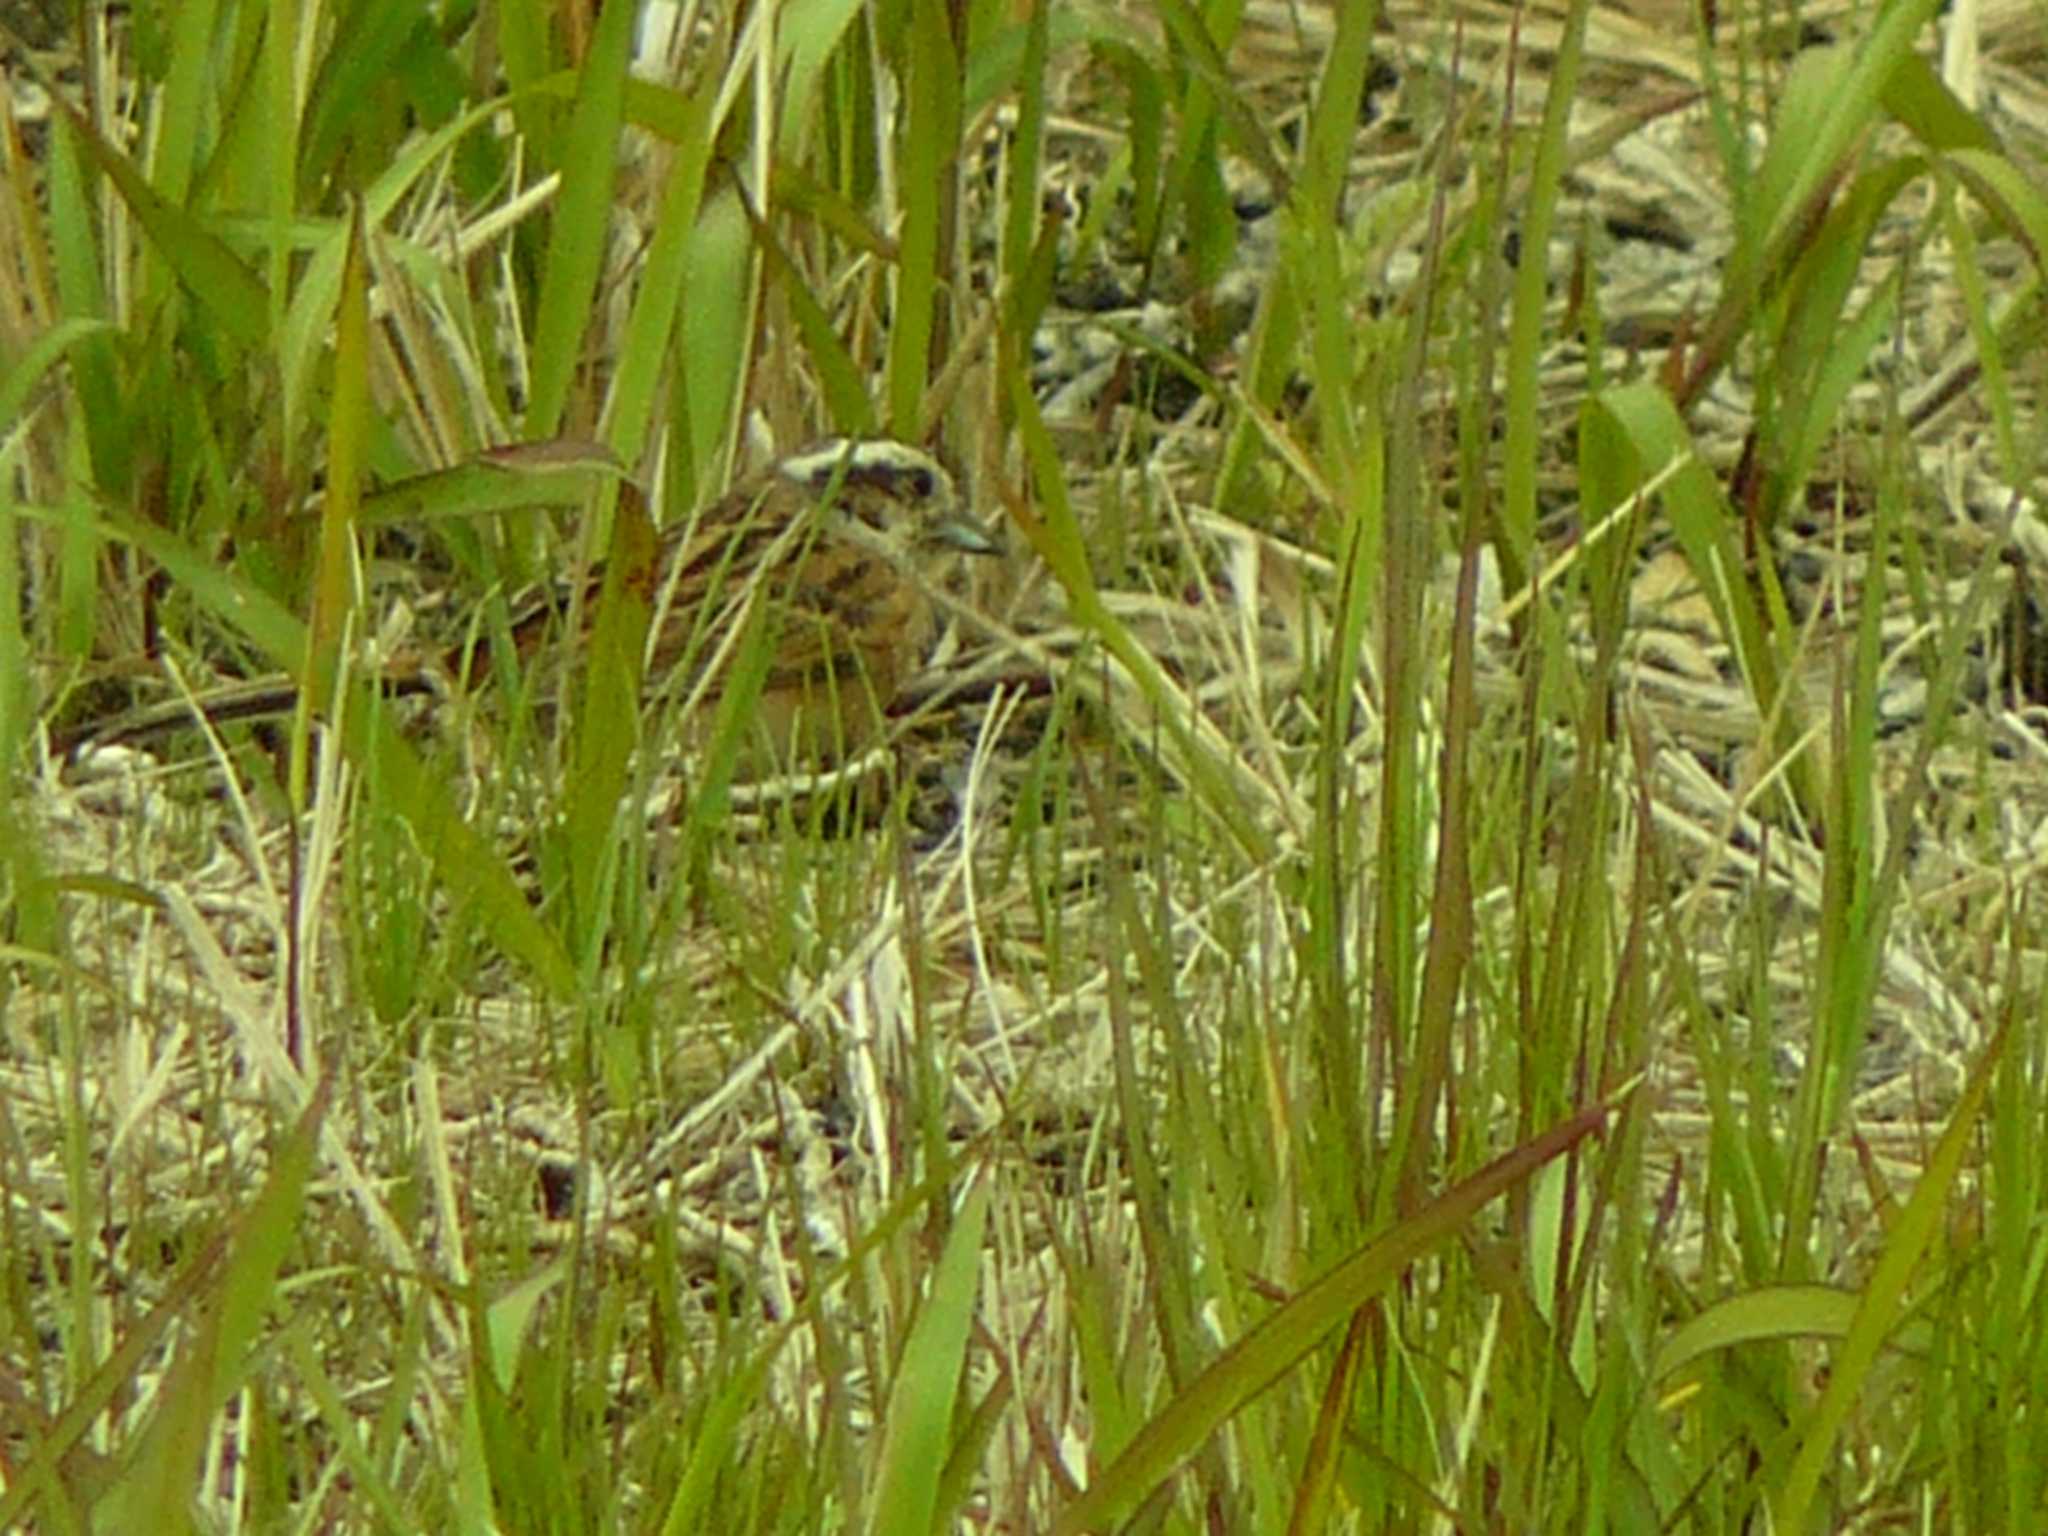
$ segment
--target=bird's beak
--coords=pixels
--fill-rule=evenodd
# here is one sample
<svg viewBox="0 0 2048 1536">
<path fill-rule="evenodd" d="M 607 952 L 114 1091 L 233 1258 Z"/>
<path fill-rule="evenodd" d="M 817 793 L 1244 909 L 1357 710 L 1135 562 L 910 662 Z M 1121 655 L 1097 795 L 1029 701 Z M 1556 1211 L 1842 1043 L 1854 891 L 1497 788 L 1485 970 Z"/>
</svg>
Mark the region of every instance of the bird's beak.
<svg viewBox="0 0 2048 1536">
<path fill-rule="evenodd" d="M 1002 542 L 979 522 L 963 514 L 954 513 L 938 518 L 927 526 L 926 535 L 929 542 L 973 555 L 996 555 L 1002 552 Z"/>
</svg>

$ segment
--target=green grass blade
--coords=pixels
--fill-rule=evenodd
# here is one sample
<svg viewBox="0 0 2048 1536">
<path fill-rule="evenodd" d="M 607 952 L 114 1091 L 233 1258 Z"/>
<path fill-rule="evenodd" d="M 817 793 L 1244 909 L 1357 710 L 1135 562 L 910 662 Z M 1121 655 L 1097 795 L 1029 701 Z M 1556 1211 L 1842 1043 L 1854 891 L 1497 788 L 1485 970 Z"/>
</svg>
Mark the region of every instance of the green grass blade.
<svg viewBox="0 0 2048 1536">
<path fill-rule="evenodd" d="M 292 446 L 308 413 L 339 297 L 348 248 L 347 221 L 337 220 L 322 226 L 319 240 L 291 297 L 275 348 L 284 382 L 284 442 Z M 381 232 L 403 199 L 474 129 L 488 124 L 514 102 L 495 99 L 480 103 L 406 148 L 362 196 L 362 217 L 367 230 Z"/>
<path fill-rule="evenodd" d="M 135 1461 L 112 1490 L 106 1505 L 106 1529 L 167 1531 L 192 1528 L 202 1448 L 211 1418 L 243 1384 L 255 1346 L 276 1297 L 279 1270 L 298 1232 L 323 1123 L 336 1079 L 325 1077 L 298 1122 L 278 1148 L 268 1178 L 228 1239 L 217 1292 L 200 1298 L 203 1313 L 194 1337 L 179 1353 L 167 1374 Z"/>
<path fill-rule="evenodd" d="M 960 64 L 953 46 L 947 9 L 942 0 L 913 0 L 913 12 L 904 44 L 906 113 L 899 152 L 902 211 L 888 370 L 889 427 L 894 436 L 919 442 L 926 434 L 925 396 L 943 282 L 949 278 L 951 230 L 944 215 L 954 206 L 945 184 L 953 174 L 960 127 Z"/>
<path fill-rule="evenodd" d="M 368 527 L 414 524 L 444 519 L 469 520 L 482 516 L 587 505 L 621 480 L 621 463 L 602 446 L 578 441 L 558 441 L 547 444 L 522 444 L 484 454 L 470 462 L 406 478 L 365 495 L 359 518 Z"/>
<path fill-rule="evenodd" d="M 629 320 L 622 337 L 620 353 L 606 413 L 611 445 L 625 464 L 637 466 L 655 434 L 662 398 L 657 387 L 663 372 L 673 361 L 673 345 L 689 284 L 688 257 L 713 151 L 713 93 L 705 88 L 681 101 L 675 152 Z"/>
<path fill-rule="evenodd" d="M 622 496 L 612 519 L 612 541 L 594 617 L 589 660 L 577 700 L 570 804 L 567 822 L 572 898 L 570 921 L 571 947 L 590 978 L 603 961 L 609 901 L 619 864 L 618 834 L 620 815 L 639 742 L 642 711 L 641 672 L 654 590 L 659 580 L 657 539 L 637 490 Z"/>
<path fill-rule="evenodd" d="M 536 322 L 532 397 L 527 418 L 528 436 L 551 437 L 559 432 L 572 383 L 583 358 L 583 337 L 592 315 L 593 299 L 611 239 L 619 140 L 624 117 L 624 88 L 638 6 L 624 5 L 604 8 L 582 68 L 576 101 L 564 147 L 563 185 L 554 215 Z"/>
<path fill-rule="evenodd" d="M 1601 1128 L 1618 1101 L 1607 1101 L 1582 1111 L 1473 1174 L 1361 1248 L 1278 1309 L 1232 1346 L 1146 1425 L 1128 1449 L 1096 1478 L 1084 1495 L 1064 1508 L 1052 1527 L 1053 1536 L 1070 1536 L 1115 1525 L 1126 1517 L 1209 1436 L 1302 1359 L 1355 1310 L 1387 1291 L 1415 1260 L 1454 1238 L 1483 1207 Z"/>
<path fill-rule="evenodd" d="M 927 1536 L 934 1530 L 935 1504 L 942 1469 L 946 1466 L 982 1258 L 982 1238 L 992 1189 L 987 1177 L 978 1179 L 963 1201 L 891 1382 L 866 1529 L 874 1536 Z"/>
<path fill-rule="evenodd" d="M 2002 1021 L 1976 1063 L 1922 1176 L 1886 1238 L 1882 1253 L 1861 1296 L 1844 1341 L 1831 1362 L 1824 1391 L 1798 1434 L 1796 1455 L 1773 1502 L 1774 1529 L 1790 1532 L 1808 1529 L 1809 1512 L 1844 1425 L 1864 1398 L 1879 1351 L 1896 1330 L 1906 1301 L 1908 1286 L 1948 1212 L 1952 1193 L 1978 1129 L 1995 1071 L 2010 1033 L 2010 1021 Z"/>
<path fill-rule="evenodd" d="M 712 490 L 707 473 L 724 464 L 743 398 L 742 384 L 750 360 L 757 296 L 751 226 L 737 192 L 727 187 L 708 200 L 688 238 L 686 262 L 689 302 L 684 306 L 677 336 L 677 372 L 683 421 L 678 448 L 684 488 L 694 497 Z"/>
<path fill-rule="evenodd" d="M 478 904 L 495 943 L 526 965 L 551 992 L 564 998 L 576 994 L 575 974 L 558 940 L 538 919 L 504 861 L 464 820 L 447 786 L 431 773 L 365 691 L 347 704 L 345 746 L 352 754 L 374 755 L 392 803 L 414 825 L 422 850 L 454 892 Z M 162 566 L 182 588 L 249 639 L 281 669 L 303 667 L 307 641 L 305 627 L 283 607 L 221 569 L 164 529 L 117 519 L 101 526 L 101 536 L 131 541 Z"/>
<path fill-rule="evenodd" d="M 1540 423 L 1538 418 L 1545 309 L 1553 279 L 1547 255 L 1568 157 L 1568 138 L 1579 70 L 1583 64 L 1589 0 L 1573 0 L 1567 9 L 1559 52 L 1546 89 L 1544 115 L 1519 230 L 1522 258 L 1513 277 L 1512 310 L 1505 367 L 1507 383 L 1503 408 L 1502 483 L 1499 500 L 1501 534 L 1497 551 L 1504 583 L 1518 590 L 1534 568 Z"/>
<path fill-rule="evenodd" d="M 74 140 L 115 187 L 158 253 L 185 289 L 225 335 L 253 348 L 266 339 L 271 310 L 268 288 L 201 219 L 162 196 L 119 150 L 108 143 L 69 101 L 60 85 L 41 77 L 54 105 L 69 124 Z"/>
</svg>

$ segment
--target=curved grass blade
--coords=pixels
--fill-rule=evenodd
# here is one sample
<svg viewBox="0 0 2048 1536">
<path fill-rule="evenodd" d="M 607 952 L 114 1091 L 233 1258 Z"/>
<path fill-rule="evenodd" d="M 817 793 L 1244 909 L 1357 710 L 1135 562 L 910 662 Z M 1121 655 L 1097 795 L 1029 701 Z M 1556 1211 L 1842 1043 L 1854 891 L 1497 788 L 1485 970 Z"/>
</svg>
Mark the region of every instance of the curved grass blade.
<svg viewBox="0 0 2048 1536">
<path fill-rule="evenodd" d="M 1143 1501 L 1217 1429 L 1321 1344 L 1333 1328 L 1395 1283 L 1411 1263 L 1449 1240 L 1488 1203 L 1600 1129 L 1619 1102 L 1618 1097 L 1596 1103 L 1487 1165 L 1354 1253 L 1239 1339 L 1145 1426 L 1120 1457 L 1054 1523 L 1052 1536 L 1071 1536 L 1115 1526 Z"/>
</svg>

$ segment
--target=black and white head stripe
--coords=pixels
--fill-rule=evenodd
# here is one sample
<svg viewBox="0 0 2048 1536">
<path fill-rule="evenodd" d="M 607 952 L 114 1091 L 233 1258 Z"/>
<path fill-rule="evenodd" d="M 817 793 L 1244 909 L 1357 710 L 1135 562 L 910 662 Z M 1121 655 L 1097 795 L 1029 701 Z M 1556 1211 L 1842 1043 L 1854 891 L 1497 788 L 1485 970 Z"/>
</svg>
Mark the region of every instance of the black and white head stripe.
<svg viewBox="0 0 2048 1536">
<path fill-rule="evenodd" d="M 827 441 L 806 452 L 781 461 L 777 468 L 782 477 L 822 494 L 834 484 L 877 491 L 910 505 L 950 507 L 957 505 L 957 491 L 950 475 L 935 459 L 919 450 L 891 440 L 856 440 L 840 438 Z"/>
</svg>

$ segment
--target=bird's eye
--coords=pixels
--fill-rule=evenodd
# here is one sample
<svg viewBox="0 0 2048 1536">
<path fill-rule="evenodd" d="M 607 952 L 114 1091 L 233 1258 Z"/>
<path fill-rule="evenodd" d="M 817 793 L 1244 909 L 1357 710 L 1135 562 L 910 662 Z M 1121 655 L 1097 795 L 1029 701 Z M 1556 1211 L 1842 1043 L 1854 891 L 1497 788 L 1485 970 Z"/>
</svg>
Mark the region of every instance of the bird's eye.
<svg viewBox="0 0 2048 1536">
<path fill-rule="evenodd" d="M 907 478 L 908 489 L 913 498 L 921 500 L 930 498 L 934 494 L 935 488 L 934 477 L 928 469 L 917 468 L 910 471 Z"/>
</svg>

